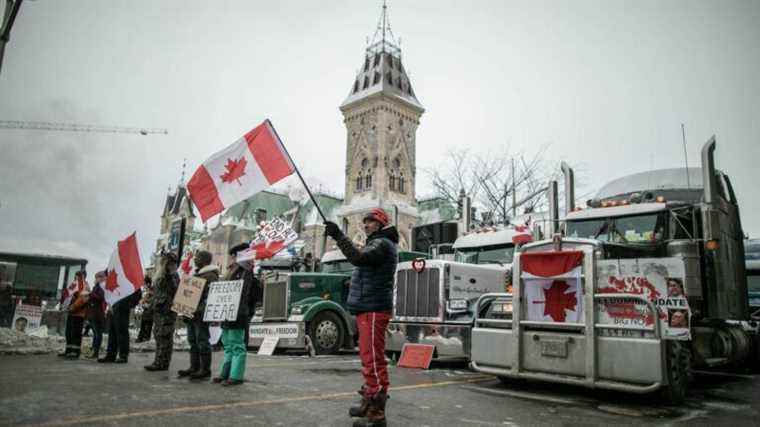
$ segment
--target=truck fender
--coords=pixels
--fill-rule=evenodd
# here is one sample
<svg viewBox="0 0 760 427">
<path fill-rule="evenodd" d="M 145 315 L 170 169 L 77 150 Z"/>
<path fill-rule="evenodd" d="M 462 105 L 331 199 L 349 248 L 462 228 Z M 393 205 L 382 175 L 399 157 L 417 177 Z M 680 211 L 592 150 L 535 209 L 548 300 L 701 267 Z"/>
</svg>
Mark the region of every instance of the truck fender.
<svg viewBox="0 0 760 427">
<path fill-rule="evenodd" d="M 321 301 L 313 303 L 305 313 L 303 313 L 305 323 L 311 321 L 317 313 L 326 310 L 334 311 L 342 320 L 349 336 L 353 336 L 355 333 L 355 323 L 352 316 L 341 306 L 333 301 L 327 300 L 321 300 Z"/>
</svg>

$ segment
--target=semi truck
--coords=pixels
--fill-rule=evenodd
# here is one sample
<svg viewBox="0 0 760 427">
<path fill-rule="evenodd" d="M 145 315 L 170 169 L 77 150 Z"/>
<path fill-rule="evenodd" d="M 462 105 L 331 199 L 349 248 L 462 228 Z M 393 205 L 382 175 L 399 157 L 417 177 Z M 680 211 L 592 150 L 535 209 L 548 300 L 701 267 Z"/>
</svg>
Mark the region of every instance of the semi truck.
<svg viewBox="0 0 760 427">
<path fill-rule="evenodd" d="M 393 310 L 386 341 L 386 352 L 393 357 L 399 355 L 406 343 L 434 345 L 434 358 L 469 358 L 470 348 L 470 335 L 474 313 L 474 305 L 479 296 L 486 293 L 507 291 L 512 277 L 509 273 L 516 245 L 525 241 L 526 232 L 510 227 L 499 228 L 487 227 L 459 237 L 453 244 L 454 260 L 442 259 L 415 260 L 398 263 L 393 292 Z"/>
<path fill-rule="evenodd" d="M 518 377 L 636 393 L 660 391 L 666 400 L 675 404 L 684 400 L 692 367 L 743 366 L 757 361 L 758 324 L 749 315 L 742 228 L 736 196 L 728 176 L 714 167 L 714 136 L 702 148 L 702 167 L 650 171 L 618 179 L 604 186 L 585 209 L 574 208 L 574 198 L 566 194 L 566 210 L 561 231 L 558 216 L 556 181 L 550 184 L 553 238 L 525 245 L 515 256 L 513 267 L 514 293 L 483 294 L 476 303 L 470 364 L 474 370 L 499 376 L 505 382 Z M 573 193 L 572 174 L 565 174 L 565 190 Z"/>
</svg>

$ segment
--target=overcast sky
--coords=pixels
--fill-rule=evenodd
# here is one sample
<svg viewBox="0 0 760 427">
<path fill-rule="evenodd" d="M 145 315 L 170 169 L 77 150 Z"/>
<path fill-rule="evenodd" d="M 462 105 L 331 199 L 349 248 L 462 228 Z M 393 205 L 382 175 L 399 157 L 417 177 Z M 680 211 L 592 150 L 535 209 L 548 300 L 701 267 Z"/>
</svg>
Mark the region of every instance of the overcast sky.
<svg viewBox="0 0 760 427">
<path fill-rule="evenodd" d="M 48 121 L 167 128 L 169 135 L 80 134 L 0 129 L 0 250 L 53 253 L 89 258 L 91 270 L 104 267 L 116 241 L 137 229 L 144 260 L 154 247 L 167 188 L 176 186 L 184 157 L 190 173 L 209 155 L 226 146 L 266 118 L 270 118 L 308 181 L 343 192 L 346 133 L 338 106 L 348 93 L 363 58 L 366 37 L 373 34 L 380 10 L 380 1 L 279 1 L 25 0 L 7 47 L 0 80 L 0 120 Z M 760 237 L 760 173 L 757 168 L 760 146 L 760 1 L 429 1 L 390 1 L 389 10 L 393 32 L 401 37 L 404 60 L 418 98 L 426 108 L 417 135 L 418 171 L 441 162 L 446 147 L 466 146 L 482 152 L 511 145 L 512 150 L 533 150 L 550 143 L 549 157 L 581 166 L 592 191 L 613 178 L 654 168 L 683 166 L 680 124 L 685 122 L 690 164 L 697 165 L 701 145 L 714 133 L 718 139 L 717 164 L 731 175 L 740 202 L 745 232 Z M 418 172 L 417 195 L 431 194 L 428 182 Z"/>
</svg>

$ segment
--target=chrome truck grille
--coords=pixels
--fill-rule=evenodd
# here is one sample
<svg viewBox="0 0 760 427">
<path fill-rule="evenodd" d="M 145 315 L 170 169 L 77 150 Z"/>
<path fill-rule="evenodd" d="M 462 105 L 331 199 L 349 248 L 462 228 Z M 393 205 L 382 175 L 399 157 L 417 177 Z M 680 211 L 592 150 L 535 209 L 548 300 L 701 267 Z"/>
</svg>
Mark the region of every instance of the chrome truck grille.
<svg viewBox="0 0 760 427">
<path fill-rule="evenodd" d="M 263 300 L 263 319 L 283 319 L 287 318 L 287 307 L 288 303 L 287 298 L 287 293 L 288 281 L 269 281 L 265 284 Z"/>
<path fill-rule="evenodd" d="M 395 313 L 395 317 L 399 318 L 408 317 L 416 317 L 435 318 L 439 317 L 441 311 L 440 290 L 440 270 L 435 268 L 428 268 L 419 273 L 411 269 L 397 270 Z"/>
</svg>

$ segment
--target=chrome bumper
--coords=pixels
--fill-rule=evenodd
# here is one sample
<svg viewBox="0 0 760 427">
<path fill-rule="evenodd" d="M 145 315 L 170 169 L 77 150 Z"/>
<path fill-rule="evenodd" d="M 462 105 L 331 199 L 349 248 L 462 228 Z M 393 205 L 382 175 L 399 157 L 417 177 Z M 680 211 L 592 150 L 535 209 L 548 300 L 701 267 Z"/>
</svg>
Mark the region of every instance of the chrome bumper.
<svg viewBox="0 0 760 427">
<path fill-rule="evenodd" d="M 405 343 L 409 343 L 435 345 L 435 358 L 462 358 L 469 359 L 470 351 L 470 337 L 472 326 L 468 324 L 450 324 L 442 323 L 434 324 L 390 322 L 386 335 L 386 351 L 401 352 Z"/>
</svg>

